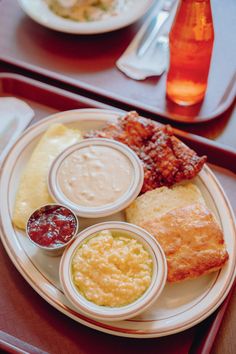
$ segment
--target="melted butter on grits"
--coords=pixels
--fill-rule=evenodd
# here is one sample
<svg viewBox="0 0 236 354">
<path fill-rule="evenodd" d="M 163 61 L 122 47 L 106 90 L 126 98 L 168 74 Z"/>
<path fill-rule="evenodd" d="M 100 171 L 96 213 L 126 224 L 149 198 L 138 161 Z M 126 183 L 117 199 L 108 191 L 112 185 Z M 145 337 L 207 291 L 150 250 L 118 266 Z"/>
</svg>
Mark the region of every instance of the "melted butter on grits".
<svg viewBox="0 0 236 354">
<path fill-rule="evenodd" d="M 135 239 L 128 236 L 125 232 L 104 230 L 96 234 L 86 242 L 77 248 L 72 259 L 71 268 L 72 281 L 80 293 L 88 300 L 98 305 L 112 307 L 118 307 L 127 305 L 133 302 L 143 295 L 150 285 L 152 277 L 153 263 L 152 259 L 149 253 L 140 242 Z"/>
</svg>

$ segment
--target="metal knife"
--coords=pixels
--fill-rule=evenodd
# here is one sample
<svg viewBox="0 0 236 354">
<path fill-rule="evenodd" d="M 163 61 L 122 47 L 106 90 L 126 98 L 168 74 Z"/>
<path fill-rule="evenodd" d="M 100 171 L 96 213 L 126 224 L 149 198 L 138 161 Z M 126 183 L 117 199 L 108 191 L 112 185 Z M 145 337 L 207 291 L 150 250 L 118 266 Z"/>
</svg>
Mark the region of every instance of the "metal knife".
<svg viewBox="0 0 236 354">
<path fill-rule="evenodd" d="M 157 35 L 161 28 L 168 18 L 173 8 L 177 1 L 178 0 L 167 0 L 165 1 L 164 1 L 163 5 L 159 12 L 153 16 L 148 24 L 146 29 L 138 45 L 137 50 L 137 55 L 138 57 L 142 57 L 147 51 L 155 39 L 156 39 Z"/>
</svg>

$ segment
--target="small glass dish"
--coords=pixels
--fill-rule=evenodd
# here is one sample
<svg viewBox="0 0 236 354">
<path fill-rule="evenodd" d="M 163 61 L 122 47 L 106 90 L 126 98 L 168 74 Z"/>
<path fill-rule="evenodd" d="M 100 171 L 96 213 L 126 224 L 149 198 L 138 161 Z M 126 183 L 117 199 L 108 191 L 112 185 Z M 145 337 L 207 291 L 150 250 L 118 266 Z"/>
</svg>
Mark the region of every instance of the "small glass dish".
<svg viewBox="0 0 236 354">
<path fill-rule="evenodd" d="M 47 204 L 37 209 L 32 213 L 27 222 L 26 229 L 26 233 L 31 242 L 35 245 L 44 253 L 51 256 L 58 256 L 62 254 L 64 250 L 75 238 L 78 232 L 79 222 L 77 216 L 70 209 L 63 205 L 55 204 Z"/>
<path fill-rule="evenodd" d="M 127 319 L 135 316 L 144 311 L 155 302 L 160 295 L 166 283 L 167 271 L 167 265 L 165 256 L 163 251 L 156 239 L 143 229 L 135 225 L 124 222 L 104 222 L 92 226 L 84 230 L 78 234 L 78 238 L 67 248 L 62 257 L 60 264 L 59 273 L 61 285 L 66 296 L 76 308 L 84 314 L 92 318 L 105 321 L 118 321 Z M 86 268 L 88 263 L 82 259 L 82 267 L 77 263 L 78 251 L 83 252 L 90 246 L 89 241 L 96 242 L 95 238 L 105 232 L 112 231 L 117 238 L 117 233 L 126 234 L 128 239 L 132 242 L 136 239 L 135 248 L 137 247 L 136 243 L 142 246 L 146 253 L 145 254 L 150 256 L 149 261 L 151 260 L 152 267 L 149 276 L 149 283 L 146 283 L 146 291 L 142 290 L 142 294 L 130 302 L 121 305 L 111 306 L 97 303 L 88 299 L 81 291 L 82 285 L 80 289 L 73 279 L 81 279 L 81 274 L 88 271 L 89 277 L 85 274 L 86 280 L 85 284 L 86 290 L 91 291 L 93 297 L 95 293 L 95 298 L 99 298 L 99 302 L 103 301 L 96 292 L 97 290 L 95 282 L 99 283 L 98 292 L 104 287 L 98 282 L 105 281 L 105 287 L 110 286 L 110 280 L 106 278 L 110 267 L 112 270 L 111 280 L 113 285 L 113 267 L 114 261 L 119 273 L 121 268 L 125 277 L 131 276 L 130 264 L 126 262 L 123 269 L 116 265 L 119 260 L 112 260 L 111 264 L 108 262 L 107 253 L 102 253 L 101 257 L 105 260 L 104 265 L 107 270 L 102 269 L 100 273 L 96 274 L 95 280 L 92 280 L 91 287 L 87 283 L 91 276 L 95 274 L 100 266 L 99 259 L 97 267 L 93 270 Z M 128 285 L 119 281 L 119 274 L 115 276 L 115 289 L 106 288 L 106 292 L 110 292 L 109 299 L 113 299 L 113 295 L 120 291 L 119 288 L 121 284 L 125 293 Z M 148 263 L 146 258 L 145 263 L 138 268 L 138 272 L 149 267 L 150 263 Z M 141 283 L 143 287 L 142 280 L 148 273 L 139 273 Z M 129 286 L 134 282 L 130 279 Z M 82 273 L 76 272 L 82 268 Z M 135 254 L 133 259 L 131 262 L 135 259 Z M 91 258 L 89 257 L 89 263 Z"/>
<path fill-rule="evenodd" d="M 87 139 L 64 150 L 53 162 L 50 169 L 48 179 L 48 189 L 53 199 L 58 203 L 68 206 L 78 216 L 89 218 L 95 218 L 108 216 L 124 209 L 139 195 L 143 184 L 144 175 L 142 163 L 136 154 L 127 146 L 119 142 L 109 139 L 95 138 Z"/>
</svg>

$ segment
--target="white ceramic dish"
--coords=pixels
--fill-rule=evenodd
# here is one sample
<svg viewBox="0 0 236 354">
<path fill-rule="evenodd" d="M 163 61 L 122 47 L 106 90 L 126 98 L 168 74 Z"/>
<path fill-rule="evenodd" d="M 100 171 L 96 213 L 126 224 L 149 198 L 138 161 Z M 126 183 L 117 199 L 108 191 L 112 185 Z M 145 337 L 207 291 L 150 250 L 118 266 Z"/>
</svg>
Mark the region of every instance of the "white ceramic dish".
<svg viewBox="0 0 236 354">
<path fill-rule="evenodd" d="M 115 111 L 88 109 L 83 109 L 54 114 L 28 129 L 14 145 L 4 162 L 0 182 L 0 188 L 1 202 L 0 206 L 1 224 L 1 235 L 2 241 L 12 261 L 29 284 L 49 303 L 68 316 L 81 323 L 98 330 L 120 336 L 134 337 L 138 338 L 145 337 L 159 337 L 179 332 L 197 324 L 215 311 L 227 296 L 235 278 L 236 260 L 236 236 L 234 216 L 229 203 L 219 183 L 209 168 L 205 166 L 194 182 L 200 189 L 209 208 L 213 211 L 223 230 L 227 249 L 229 254 L 229 260 L 221 271 L 204 276 L 194 280 L 176 284 L 167 284 L 159 298 L 152 307 L 137 317 L 124 321 L 119 321 L 114 324 L 89 318 L 76 310 L 65 297 L 60 285 L 59 276 L 59 259 L 42 255 L 31 243 L 24 234 L 13 227 L 11 217 L 20 174 L 31 154 L 33 148 L 41 135 L 52 122 L 60 122 L 79 128 L 84 132 L 90 129 L 101 128 L 108 121 L 115 121 L 121 113 Z M 92 220 L 80 218 L 80 230 L 90 225 Z M 114 220 L 123 221 L 124 217 L 121 212 L 103 221 Z M 93 223 L 102 221 L 93 220 Z"/>
<path fill-rule="evenodd" d="M 153 237 L 144 230 L 134 225 L 122 222 L 106 222 L 94 225 L 82 231 L 71 245 L 63 254 L 60 264 L 60 279 L 64 292 L 69 300 L 74 304 L 77 309 L 89 317 L 105 321 L 119 321 L 133 317 L 144 311 L 154 303 L 160 295 L 166 283 L 167 271 L 167 265 L 164 253 L 160 246 Z M 75 289 L 75 287 L 71 278 L 71 260 L 76 249 L 86 242 L 97 233 L 104 230 L 108 230 L 123 231 L 127 232 L 129 236 L 135 239 L 142 244 L 149 253 L 153 262 L 153 270 L 151 283 L 149 287 L 141 297 L 132 303 L 128 305 L 120 307 L 115 307 L 99 306 L 89 301 Z"/>
<path fill-rule="evenodd" d="M 135 0 L 132 8 L 127 11 L 116 16 L 111 17 L 103 20 L 90 22 L 78 22 L 63 18 L 53 13 L 48 7 L 45 1 L 41 0 L 18 0 L 21 7 L 29 17 L 30 17 L 35 21 L 44 26 L 57 31 L 76 34 L 95 34 L 108 32 L 122 28 L 131 24 L 137 20 L 144 15 L 154 2 L 153 0 Z"/>
<path fill-rule="evenodd" d="M 124 209 L 139 195 L 143 184 L 144 174 L 142 164 L 137 155 L 129 148 L 125 145 L 109 139 L 93 139 L 85 139 L 79 143 L 72 146 L 63 151 L 53 162 L 49 173 L 48 184 L 48 188 L 51 195 L 59 204 L 63 204 L 69 207 L 76 214 L 82 217 L 92 218 L 97 217 L 103 217 L 114 214 L 114 213 Z M 127 191 L 120 197 L 112 203 L 94 207 L 82 206 L 70 200 L 62 191 L 58 178 L 58 173 L 60 172 L 61 166 L 66 159 L 74 153 L 84 148 L 94 146 L 101 146 L 110 148 L 121 153 L 129 162 L 133 172 L 131 182 Z M 115 172 L 118 173 L 119 167 L 114 165 Z"/>
</svg>

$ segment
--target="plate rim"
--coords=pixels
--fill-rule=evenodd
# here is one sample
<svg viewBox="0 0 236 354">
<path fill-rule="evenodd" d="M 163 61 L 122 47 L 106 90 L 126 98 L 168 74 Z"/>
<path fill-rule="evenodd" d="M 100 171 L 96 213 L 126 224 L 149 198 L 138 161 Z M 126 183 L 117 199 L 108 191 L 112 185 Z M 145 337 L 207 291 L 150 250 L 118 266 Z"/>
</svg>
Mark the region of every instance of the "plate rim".
<svg viewBox="0 0 236 354">
<path fill-rule="evenodd" d="M 68 306 L 55 299 L 51 299 L 41 288 L 40 289 L 24 268 L 21 259 L 17 260 L 12 253 L 12 252 L 7 243 L 7 236 L 4 229 L 1 214 L 0 219 L 1 238 L 4 246 L 10 258 L 17 269 L 35 291 L 50 304 L 69 317 L 89 327 L 103 332 L 112 334 L 117 336 L 137 338 L 147 338 L 160 337 L 184 331 L 200 322 L 210 315 L 223 302 L 230 290 L 234 281 L 236 272 L 235 261 L 234 262 L 234 268 L 231 272 L 232 274 L 227 286 L 226 290 L 220 300 L 209 310 L 196 320 L 189 324 L 185 324 L 182 328 L 178 328 L 174 330 L 165 331 L 165 333 L 149 332 L 144 334 L 136 330 L 135 329 L 133 334 L 131 329 L 128 334 L 126 328 L 118 328 L 117 331 L 109 329 L 109 327 L 116 327 L 108 325 L 104 327 L 100 326 L 106 324 L 89 318 L 80 314 L 78 319 L 78 313 L 71 308 L 68 314 Z M 76 109 L 68 111 L 60 112 L 50 115 L 29 127 L 17 140 L 9 151 L 3 162 L 0 178 L 0 187 L 2 183 L 2 177 L 4 173 L 4 167 L 5 165 L 11 157 L 12 151 L 14 152 L 16 145 L 27 135 L 32 131 L 36 131 L 37 132 L 40 126 L 45 127 L 51 122 L 53 123 L 59 116 L 65 117 L 66 113 L 73 114 L 82 112 L 93 113 L 107 114 L 111 117 L 112 116 L 119 117 L 122 113 L 116 110 L 102 109 L 92 109 L 89 108 L 85 109 Z M 236 231 L 234 219 L 234 214 L 231 206 L 219 182 L 214 174 L 207 165 L 203 169 L 210 175 L 221 194 L 230 216 L 232 225 L 235 235 Z M 97 120 L 105 121 L 105 118 Z M 25 249 L 21 246 L 26 255 Z M 16 240 L 20 245 L 20 240 Z M 70 124 L 69 118 L 67 123 Z M 37 270 L 36 270 L 42 275 L 44 275 Z M 72 119 L 73 122 L 76 119 Z M 82 119 L 83 122 L 86 119 Z"/>
<path fill-rule="evenodd" d="M 32 9 L 32 3 L 28 0 L 17 0 L 19 5 L 26 14 L 32 19 L 36 22 L 45 27 L 54 30 L 64 33 L 75 34 L 88 35 L 105 33 L 117 30 L 127 26 L 135 22 L 145 14 L 151 7 L 154 3 L 154 0 L 150 0 L 140 1 L 137 11 L 132 11 L 124 16 L 123 13 L 105 20 L 88 22 L 83 23 L 63 18 L 55 14 L 50 10 L 48 9 L 49 16 L 52 16 L 52 20 L 54 17 L 58 23 L 50 22 L 41 17 L 36 13 Z M 42 2 L 44 0 L 36 0 Z"/>
</svg>

